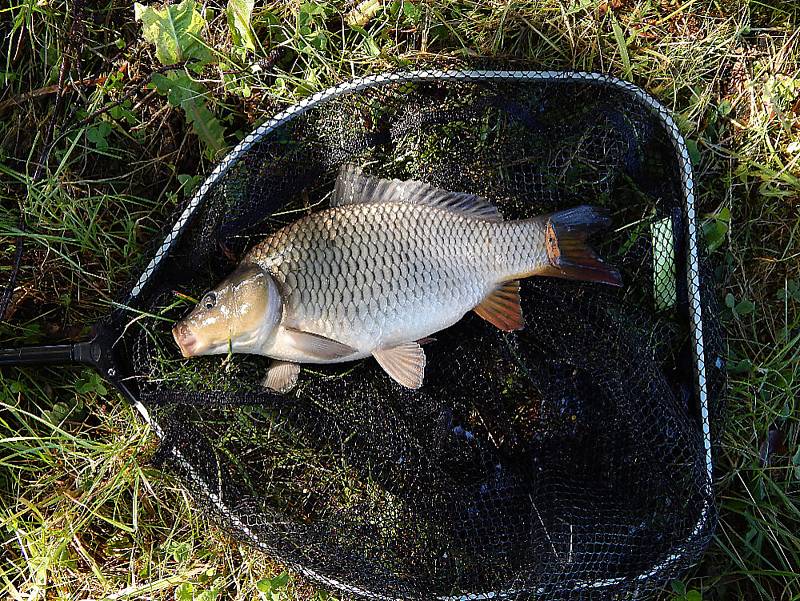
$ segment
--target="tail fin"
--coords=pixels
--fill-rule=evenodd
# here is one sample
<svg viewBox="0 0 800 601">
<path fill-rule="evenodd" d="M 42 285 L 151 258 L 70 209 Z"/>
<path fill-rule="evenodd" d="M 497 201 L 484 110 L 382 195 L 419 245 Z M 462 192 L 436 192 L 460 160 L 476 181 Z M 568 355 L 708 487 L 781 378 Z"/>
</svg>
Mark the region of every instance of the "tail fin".
<svg viewBox="0 0 800 601">
<path fill-rule="evenodd" d="M 540 275 L 604 283 L 615 286 L 622 286 L 621 277 L 616 269 L 606 264 L 591 248 L 587 243 L 587 238 L 597 231 L 605 228 L 612 222 L 605 211 L 598 208 L 585 205 L 554 213 L 541 218 L 546 221 L 546 246 L 550 265 L 539 271 Z"/>
</svg>

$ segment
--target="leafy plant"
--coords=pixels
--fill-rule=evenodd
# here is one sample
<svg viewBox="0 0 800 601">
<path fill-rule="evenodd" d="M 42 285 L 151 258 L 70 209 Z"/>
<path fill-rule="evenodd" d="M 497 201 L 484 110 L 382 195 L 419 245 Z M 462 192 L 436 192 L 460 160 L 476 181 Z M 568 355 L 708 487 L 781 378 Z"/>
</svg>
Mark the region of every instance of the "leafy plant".
<svg viewBox="0 0 800 601">
<path fill-rule="evenodd" d="M 302 3 L 298 12 L 297 22 L 298 48 L 301 52 L 308 54 L 312 54 L 325 51 L 328 44 L 328 35 L 325 28 L 325 20 L 331 9 L 327 4 L 310 1 Z"/>
<path fill-rule="evenodd" d="M 255 0 L 229 0 L 226 9 L 226 14 L 233 42 L 237 46 L 245 50 L 255 50 L 255 46 L 253 34 L 250 23 L 254 6 Z"/>
<path fill-rule="evenodd" d="M 82 400 L 78 399 L 72 402 L 57 401 L 51 408 L 42 411 L 42 416 L 46 421 L 55 426 L 59 426 L 66 420 L 71 417 L 75 418 L 79 418 L 85 415 L 85 406 Z"/>
<path fill-rule="evenodd" d="M 413 2 L 409 0 L 394 0 L 390 8 L 390 13 L 393 17 L 398 15 L 400 12 L 404 16 L 408 23 L 412 25 L 417 24 L 421 18 L 421 12 L 418 6 Z"/>
<path fill-rule="evenodd" d="M 794 278 L 786 280 L 784 288 L 778 290 L 776 294 L 776 299 L 783 301 L 791 300 L 796 302 L 800 302 L 800 280 Z"/>
<path fill-rule="evenodd" d="M 690 139 L 686 138 L 685 141 L 687 151 L 691 161 L 693 167 L 699 167 L 701 160 L 701 155 L 698 144 L 695 140 Z"/>
<path fill-rule="evenodd" d="M 731 292 L 725 295 L 725 305 L 732 313 L 735 317 L 739 317 L 749 315 L 755 310 L 755 306 L 754 302 L 748 299 L 743 299 L 737 302 L 736 298 Z"/>
<path fill-rule="evenodd" d="M 174 597 L 175 601 L 215 601 L 219 599 L 220 591 L 216 586 L 209 589 L 200 589 L 197 585 L 190 582 L 184 582 L 175 589 Z"/>
<path fill-rule="evenodd" d="M 107 150 L 109 145 L 107 138 L 112 129 L 112 125 L 107 121 L 99 121 L 99 122 L 91 126 L 86 129 L 86 139 L 98 150 Z"/>
<path fill-rule="evenodd" d="M 193 601 L 194 597 L 194 586 L 190 583 L 186 582 L 178 586 L 175 591 L 175 601 Z"/>
<path fill-rule="evenodd" d="M 677 301 L 677 291 L 675 277 L 676 270 L 674 248 L 674 237 L 672 221 L 669 217 L 651 224 L 654 278 L 653 283 L 655 304 L 657 309 L 662 310 L 673 307 Z"/>
<path fill-rule="evenodd" d="M 95 393 L 100 396 L 108 395 L 108 389 L 104 380 L 96 371 L 86 371 L 86 377 L 79 380 L 76 384 L 76 391 L 80 394 L 84 394 Z"/>
<path fill-rule="evenodd" d="M 198 71 L 213 58 L 200 36 L 207 22 L 194 0 L 183 0 L 182 2 L 159 9 L 135 3 L 135 19 L 143 23 L 143 37 L 155 46 L 157 59 L 164 65 L 171 65 L 181 61 L 193 59 L 197 63 L 191 67 Z M 192 79 L 186 71 L 171 70 L 164 74 L 155 73 L 152 78 L 151 86 L 167 98 L 172 106 L 182 109 L 189 124 L 204 146 L 208 157 L 213 160 L 225 146 L 223 126 L 210 109 L 206 100 L 207 90 L 203 84 Z M 230 0 L 228 14 L 234 39 L 244 40 L 245 44 L 253 42 L 249 27 L 249 20 L 254 0 Z"/>
<path fill-rule="evenodd" d="M 134 3 L 135 20 L 143 23 L 143 37 L 149 42 L 155 45 L 157 58 L 163 65 L 171 65 L 185 60 L 194 59 L 204 62 L 210 59 L 210 53 L 199 35 L 206 24 L 206 20 L 198 10 L 195 0 L 184 0 L 178 4 L 168 5 L 162 9 L 158 9 L 138 3 Z"/>
<path fill-rule="evenodd" d="M 670 584 L 675 594 L 671 599 L 671 601 L 702 601 L 703 598 L 701 593 L 695 589 L 691 589 L 687 590 L 686 586 L 683 582 L 675 580 Z"/>
<path fill-rule="evenodd" d="M 289 581 L 289 576 L 288 572 L 284 571 L 272 578 L 265 578 L 257 582 L 256 586 L 262 598 L 267 601 L 281 601 L 288 598 L 286 591 L 286 587 Z"/>
<path fill-rule="evenodd" d="M 702 225 L 702 230 L 706 245 L 709 251 L 713 251 L 720 247 L 724 242 L 729 231 L 731 218 L 730 211 L 726 206 L 717 213 L 709 215 Z"/>
<path fill-rule="evenodd" d="M 171 71 L 164 75 L 157 73 L 153 75 L 151 86 L 157 90 L 159 94 L 166 96 L 170 104 L 183 110 L 194 132 L 205 146 L 209 158 L 213 159 L 226 145 L 224 139 L 224 127 L 208 107 L 204 96 L 206 89 L 202 84 L 193 80 L 186 72 L 178 71 Z"/>
<path fill-rule="evenodd" d="M 187 174 L 177 174 L 177 179 L 181 186 L 181 190 L 186 197 L 190 196 L 197 189 L 204 179 L 203 175 L 196 175 L 192 176 Z"/>
<path fill-rule="evenodd" d="M 190 543 L 183 541 L 170 541 L 164 546 L 164 550 L 176 563 L 183 563 L 189 560 L 193 550 Z"/>
</svg>

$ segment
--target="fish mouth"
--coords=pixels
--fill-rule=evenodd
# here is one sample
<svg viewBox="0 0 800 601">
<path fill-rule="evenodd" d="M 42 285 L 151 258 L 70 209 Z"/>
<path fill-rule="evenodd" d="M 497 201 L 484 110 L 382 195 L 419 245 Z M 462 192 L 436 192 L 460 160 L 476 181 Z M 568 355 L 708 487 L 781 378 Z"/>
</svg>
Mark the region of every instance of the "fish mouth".
<svg viewBox="0 0 800 601">
<path fill-rule="evenodd" d="M 183 357 L 188 358 L 194 356 L 198 341 L 195 335 L 193 334 L 185 323 L 178 323 L 172 330 L 173 337 L 181 352 Z"/>
</svg>

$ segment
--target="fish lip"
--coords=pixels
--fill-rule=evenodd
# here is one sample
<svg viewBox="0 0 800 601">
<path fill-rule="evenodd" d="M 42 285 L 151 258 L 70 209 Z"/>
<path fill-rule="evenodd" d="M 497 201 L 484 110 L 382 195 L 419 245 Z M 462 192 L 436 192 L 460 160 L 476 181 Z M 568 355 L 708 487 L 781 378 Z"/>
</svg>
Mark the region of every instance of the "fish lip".
<svg viewBox="0 0 800 601">
<path fill-rule="evenodd" d="M 180 350 L 183 357 L 188 358 L 193 356 L 193 352 L 197 344 L 197 338 L 190 333 L 185 325 L 181 323 L 172 328 L 172 333 L 173 337 Z"/>
</svg>

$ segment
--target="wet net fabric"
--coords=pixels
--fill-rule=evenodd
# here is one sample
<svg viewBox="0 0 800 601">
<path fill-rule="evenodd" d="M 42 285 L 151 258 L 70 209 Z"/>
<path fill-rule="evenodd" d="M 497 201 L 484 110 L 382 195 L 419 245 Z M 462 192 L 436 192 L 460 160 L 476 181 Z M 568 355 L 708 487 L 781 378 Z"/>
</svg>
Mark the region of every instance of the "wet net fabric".
<svg viewBox="0 0 800 601">
<path fill-rule="evenodd" d="M 709 541 L 716 518 L 709 475 L 706 400 L 713 404 L 722 389 L 719 330 L 714 321 L 713 290 L 696 288 L 702 260 L 693 259 L 694 215 L 686 211 L 692 178 L 667 117 L 626 87 L 589 78 L 439 76 L 422 79 L 396 75 L 384 82 L 304 104 L 226 163 L 221 176 L 206 189 L 191 216 L 185 212 L 126 303 L 130 310 L 115 318 L 126 328 L 120 343 L 132 363 L 128 377 L 163 437 L 158 459 L 182 477 L 203 509 L 214 515 L 232 535 L 255 545 L 341 596 L 397 599 L 488 598 L 580 599 L 639 598 L 664 585 L 696 561 Z M 371 360 L 302 369 L 298 388 L 283 396 L 260 386 L 270 359 L 243 355 L 181 359 L 169 329 L 205 291 L 231 272 L 244 252 L 266 235 L 308 213 L 327 207 L 339 167 L 346 162 L 362 166 L 367 173 L 389 178 L 417 179 L 448 190 L 475 193 L 495 203 L 507 219 L 525 218 L 582 204 L 609 208 L 614 225 L 593 240 L 599 253 L 622 272 L 622 289 L 538 277 L 521 282 L 525 330 L 507 335 L 471 313 L 425 346 L 429 364 L 421 391 L 401 389 Z M 698 330 L 705 333 L 703 351 L 698 351 Z"/>
</svg>

